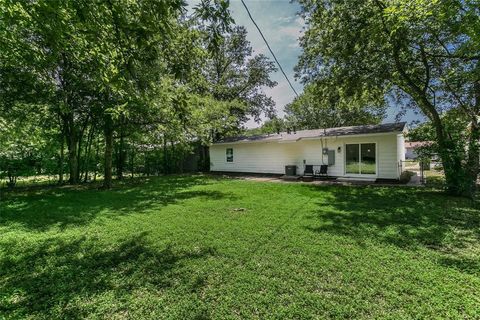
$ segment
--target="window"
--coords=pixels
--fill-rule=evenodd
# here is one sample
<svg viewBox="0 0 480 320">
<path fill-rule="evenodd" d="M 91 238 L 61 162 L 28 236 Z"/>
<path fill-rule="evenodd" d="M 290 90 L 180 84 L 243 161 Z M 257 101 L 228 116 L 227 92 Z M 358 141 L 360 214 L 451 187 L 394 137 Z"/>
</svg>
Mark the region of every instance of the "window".
<svg viewBox="0 0 480 320">
<path fill-rule="evenodd" d="M 226 161 L 229 162 L 233 162 L 233 148 L 227 148 L 226 151 Z"/>
<path fill-rule="evenodd" d="M 375 143 L 365 143 L 361 144 L 346 144 L 346 157 L 345 168 L 347 174 L 376 174 L 376 147 Z"/>
</svg>

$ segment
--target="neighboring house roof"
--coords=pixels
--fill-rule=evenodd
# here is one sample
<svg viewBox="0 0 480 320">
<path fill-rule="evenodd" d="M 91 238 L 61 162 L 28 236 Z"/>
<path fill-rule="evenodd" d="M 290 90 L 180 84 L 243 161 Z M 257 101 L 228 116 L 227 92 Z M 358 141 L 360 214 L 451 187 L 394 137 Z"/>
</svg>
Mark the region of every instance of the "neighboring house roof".
<svg viewBox="0 0 480 320">
<path fill-rule="evenodd" d="M 389 123 L 377 125 L 367 125 L 357 126 L 341 127 L 321 129 L 303 130 L 289 133 L 285 132 L 278 134 L 269 134 L 253 136 L 246 136 L 228 137 L 214 143 L 214 144 L 231 143 L 263 142 L 294 142 L 303 139 L 310 139 L 326 137 L 345 136 L 369 134 L 386 133 L 403 132 L 406 127 L 406 122 L 399 122 L 397 123 Z"/>
<path fill-rule="evenodd" d="M 418 141 L 416 142 L 405 142 L 405 148 L 412 148 L 414 149 L 420 147 L 429 146 L 434 142 L 430 141 Z"/>
</svg>

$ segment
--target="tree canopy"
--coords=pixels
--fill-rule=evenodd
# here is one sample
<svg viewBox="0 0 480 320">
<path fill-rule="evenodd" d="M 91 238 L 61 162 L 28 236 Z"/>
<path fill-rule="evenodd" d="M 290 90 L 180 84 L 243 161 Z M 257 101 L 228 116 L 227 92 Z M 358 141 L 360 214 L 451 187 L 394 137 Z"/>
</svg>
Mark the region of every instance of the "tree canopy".
<svg viewBox="0 0 480 320">
<path fill-rule="evenodd" d="M 299 0 L 307 25 L 306 31 L 301 40 L 303 51 L 297 67 L 297 74 L 304 83 L 317 83 L 325 90 L 339 91 L 346 96 L 357 100 L 361 97 L 374 97 L 380 92 L 385 96 L 393 94 L 400 96 L 404 104 L 397 106 L 399 112 L 403 108 L 418 108 L 431 122 L 435 130 L 435 137 L 444 166 L 449 191 L 456 194 L 469 194 L 473 192 L 478 174 L 479 153 L 478 142 L 480 134 L 478 119 L 480 107 L 480 6 L 477 0 L 462 1 L 458 0 L 434 1 L 420 0 L 411 1 L 397 0 L 348 1 L 340 0 Z M 449 109 L 458 109 L 468 117 L 471 127 L 467 139 L 459 141 L 450 134 L 450 130 L 442 118 L 442 113 Z M 459 149 L 470 151 L 458 153 Z"/>
<path fill-rule="evenodd" d="M 332 128 L 331 127 L 349 126 L 380 123 L 384 116 L 386 106 L 383 97 L 379 97 L 378 102 L 359 100 L 345 96 L 341 92 L 333 90 L 335 88 L 326 88 L 320 85 L 312 84 L 308 84 L 304 89 L 301 95 L 285 107 L 286 119 L 290 126 L 294 126 L 303 129 Z"/>
<path fill-rule="evenodd" d="M 38 130 L 28 139 L 25 129 L 41 124 L 50 131 L 38 133 L 43 145 L 50 145 L 48 158 L 52 160 L 62 182 L 65 157 L 70 184 L 88 180 L 91 170 L 103 169 L 104 187 L 110 187 L 113 171 L 121 179 L 128 162 L 140 161 L 135 150 L 161 151 L 165 169 L 181 150 L 188 151 L 186 146 L 196 141 L 210 142 L 215 136 L 237 132 L 250 117 L 259 119 L 260 115 L 272 112 L 273 102 L 262 90 L 263 86 L 275 86 L 269 75 L 276 68 L 265 56 L 253 56 L 244 28 L 233 25 L 227 0 L 203 0 L 194 10 L 194 14 L 188 17 L 183 0 L 130 0 L 90 2 L 67 1 L 5 1 L 0 3 L 0 49 L 2 56 L 0 63 L 0 118 L 5 132 L 16 132 L 8 142 L 4 138 L 1 144 L 8 145 L 12 152 L 3 152 L 1 156 L 5 163 L 12 159 L 13 154 L 22 155 L 24 147 L 31 146 Z M 20 114 L 27 123 L 20 125 L 16 118 Z M 42 111 L 41 121 L 36 115 Z"/>
</svg>

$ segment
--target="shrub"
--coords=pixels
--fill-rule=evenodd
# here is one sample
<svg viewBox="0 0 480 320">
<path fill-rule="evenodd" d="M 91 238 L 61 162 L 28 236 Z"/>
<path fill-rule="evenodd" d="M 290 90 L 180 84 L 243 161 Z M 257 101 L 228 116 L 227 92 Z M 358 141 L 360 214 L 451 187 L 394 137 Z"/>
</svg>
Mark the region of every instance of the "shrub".
<svg viewBox="0 0 480 320">
<path fill-rule="evenodd" d="M 414 172 L 410 171 L 407 170 L 407 171 L 402 172 L 400 176 L 400 182 L 404 183 L 408 183 L 410 180 L 412 176 L 417 175 Z"/>
</svg>

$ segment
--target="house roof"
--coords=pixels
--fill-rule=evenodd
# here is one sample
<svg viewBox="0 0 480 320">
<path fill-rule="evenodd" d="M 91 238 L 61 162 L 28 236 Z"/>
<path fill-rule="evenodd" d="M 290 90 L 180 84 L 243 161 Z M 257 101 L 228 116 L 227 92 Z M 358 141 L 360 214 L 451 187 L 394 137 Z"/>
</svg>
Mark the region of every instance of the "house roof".
<svg viewBox="0 0 480 320">
<path fill-rule="evenodd" d="M 270 134 L 251 136 L 244 136 L 228 137 L 214 143 L 214 144 L 229 143 L 265 142 L 271 142 L 275 141 L 281 143 L 294 142 L 303 139 L 311 139 L 325 137 L 347 136 L 356 135 L 386 133 L 403 132 L 406 126 L 406 122 L 400 122 L 396 123 L 389 123 L 377 125 L 367 125 L 343 127 L 329 128 L 324 129 L 302 130 L 290 133 L 282 132 L 279 134 Z"/>
<path fill-rule="evenodd" d="M 434 142 L 431 141 L 418 141 L 414 142 L 405 142 L 405 148 L 416 148 L 420 147 L 429 146 Z"/>
</svg>

